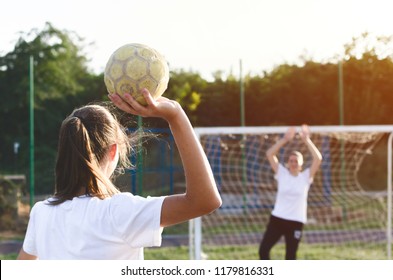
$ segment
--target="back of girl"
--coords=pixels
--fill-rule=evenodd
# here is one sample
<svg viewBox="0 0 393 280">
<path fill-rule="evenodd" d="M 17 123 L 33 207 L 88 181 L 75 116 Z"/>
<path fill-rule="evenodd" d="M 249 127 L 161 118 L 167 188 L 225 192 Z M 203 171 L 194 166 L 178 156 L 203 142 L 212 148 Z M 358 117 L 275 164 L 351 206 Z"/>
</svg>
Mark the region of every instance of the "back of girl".
<svg viewBox="0 0 393 280">
<path fill-rule="evenodd" d="M 97 105 L 88 105 L 73 111 L 63 122 L 60 130 L 58 152 L 55 173 L 55 189 L 54 196 L 46 201 L 38 202 L 32 209 L 24 243 L 18 258 L 19 259 L 143 259 L 143 247 L 161 246 L 161 234 L 164 227 L 176 224 L 212 212 L 221 205 L 221 200 L 207 159 L 186 115 L 178 103 L 163 97 L 154 101 L 149 92 L 144 89 L 143 93 L 148 105 L 143 107 L 128 94 L 121 98 L 117 94 L 109 96 L 113 103 L 124 112 L 145 117 L 160 117 L 168 122 L 182 158 L 186 181 L 186 193 L 177 195 L 145 198 L 128 193 L 121 193 L 110 180 L 116 168 L 130 168 L 128 157 L 132 149 L 132 141 L 114 116 L 107 108 Z"/>
</svg>

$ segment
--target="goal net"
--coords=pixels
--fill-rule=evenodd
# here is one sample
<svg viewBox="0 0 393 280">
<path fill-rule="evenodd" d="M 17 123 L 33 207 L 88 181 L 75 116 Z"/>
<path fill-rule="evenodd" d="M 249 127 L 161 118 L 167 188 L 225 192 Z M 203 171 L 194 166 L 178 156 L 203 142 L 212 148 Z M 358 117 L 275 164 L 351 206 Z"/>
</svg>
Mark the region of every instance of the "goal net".
<svg viewBox="0 0 393 280">
<path fill-rule="evenodd" d="M 298 251 L 298 259 L 382 259 L 390 258 L 391 238 L 391 186 L 388 179 L 388 149 L 391 145 L 389 135 L 393 130 L 392 126 L 310 126 L 312 140 L 322 154 L 323 161 L 319 170 L 315 176 L 308 195 L 308 219 Z M 207 155 L 212 168 L 223 202 L 222 206 L 214 213 L 192 221 L 190 225 L 190 257 L 198 259 L 257 259 L 259 244 L 268 223 L 269 217 L 275 201 L 277 187 L 273 172 L 265 155 L 267 149 L 283 136 L 288 127 L 213 127 L 211 128 L 197 128 L 196 132 Z M 312 157 L 298 135 L 278 152 L 279 161 L 285 165 L 289 151 L 298 150 L 304 155 L 304 168 L 310 167 Z M 282 238 L 272 250 L 271 258 L 284 258 L 284 243 Z"/>
</svg>

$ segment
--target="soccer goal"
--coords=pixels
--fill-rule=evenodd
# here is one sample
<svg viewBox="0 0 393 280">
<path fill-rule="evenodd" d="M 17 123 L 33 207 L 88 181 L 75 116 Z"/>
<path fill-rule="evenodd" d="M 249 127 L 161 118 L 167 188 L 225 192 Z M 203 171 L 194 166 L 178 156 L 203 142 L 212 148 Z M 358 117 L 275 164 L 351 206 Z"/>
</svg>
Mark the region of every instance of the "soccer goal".
<svg viewBox="0 0 393 280">
<path fill-rule="evenodd" d="M 392 148 L 393 126 L 310 126 L 312 140 L 323 155 L 323 162 L 315 177 L 308 196 L 308 221 L 304 228 L 304 232 L 297 256 L 314 259 L 312 250 L 334 250 L 327 258 L 344 259 L 356 259 L 360 258 L 373 259 L 391 259 L 392 229 Z M 191 221 L 189 225 L 190 241 L 190 259 L 241 259 L 258 258 L 258 247 L 268 222 L 269 216 L 275 202 L 276 186 L 274 175 L 265 155 L 266 150 L 274 144 L 286 131 L 288 127 L 211 127 L 195 129 L 211 165 L 223 202 L 222 206 L 212 214 Z M 311 156 L 306 147 L 299 138 L 295 139 L 282 148 L 278 155 L 280 162 L 286 162 L 287 153 L 292 150 L 299 150 L 304 156 L 304 169 L 311 164 Z M 367 254 L 362 257 L 355 254 Z M 219 255 L 224 250 L 226 255 Z"/>
</svg>

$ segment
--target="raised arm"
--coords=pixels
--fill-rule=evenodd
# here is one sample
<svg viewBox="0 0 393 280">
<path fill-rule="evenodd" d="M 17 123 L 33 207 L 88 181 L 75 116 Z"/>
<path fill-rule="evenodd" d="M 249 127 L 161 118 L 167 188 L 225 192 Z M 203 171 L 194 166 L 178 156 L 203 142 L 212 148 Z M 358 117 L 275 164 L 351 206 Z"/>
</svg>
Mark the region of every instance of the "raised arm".
<svg viewBox="0 0 393 280">
<path fill-rule="evenodd" d="M 311 140 L 310 137 L 310 131 L 308 126 L 306 125 L 302 125 L 300 136 L 303 141 L 307 147 L 311 154 L 313 159 L 310 168 L 310 178 L 313 178 L 315 174 L 318 170 L 321 164 L 322 160 L 322 156 L 319 150 L 318 149 Z"/>
<path fill-rule="evenodd" d="M 222 203 L 209 162 L 196 136 L 187 116 L 179 104 L 175 101 L 162 97 L 154 100 L 146 89 L 143 93 L 148 105 L 146 107 L 139 104 L 128 94 L 121 98 L 117 94 L 109 97 L 115 105 L 126 112 L 147 117 L 160 117 L 166 120 L 169 124 L 182 160 L 184 170 L 186 179 L 186 192 L 183 194 L 173 195 L 166 197 L 163 203 L 161 214 L 161 226 L 168 226 L 186 221 L 193 218 L 207 214 L 218 208 Z"/>
<path fill-rule="evenodd" d="M 293 139 L 294 135 L 295 135 L 296 131 L 294 127 L 290 127 L 282 138 L 279 140 L 271 147 L 266 151 L 266 155 L 269 162 L 274 172 L 277 173 L 278 169 L 279 163 L 278 159 L 276 155 L 280 149 L 282 147 L 288 142 Z"/>
</svg>

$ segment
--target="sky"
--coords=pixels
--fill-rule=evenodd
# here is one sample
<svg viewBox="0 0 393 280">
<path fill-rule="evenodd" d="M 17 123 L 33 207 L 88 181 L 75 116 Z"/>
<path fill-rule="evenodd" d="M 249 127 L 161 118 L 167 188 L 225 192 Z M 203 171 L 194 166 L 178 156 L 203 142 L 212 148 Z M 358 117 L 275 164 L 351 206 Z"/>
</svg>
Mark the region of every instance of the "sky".
<svg viewBox="0 0 393 280">
<path fill-rule="evenodd" d="M 393 35 L 393 1 L 389 0 L 136 0 L 64 0 L 0 0 L 0 56 L 12 50 L 21 32 L 27 33 L 33 29 L 42 30 L 46 22 L 50 22 L 56 28 L 73 32 L 84 38 L 87 45 L 84 50 L 89 60 L 89 67 L 96 73 L 102 72 L 110 55 L 120 46 L 130 43 L 142 43 L 154 48 L 165 56 L 172 70 L 194 71 L 209 79 L 214 72 L 221 71 L 225 74 L 260 74 L 284 63 L 297 64 L 301 55 L 322 62 L 343 53 L 345 44 L 365 32 L 377 35 L 388 36 Z M 240 63 L 243 69 L 240 73 Z"/>
</svg>

